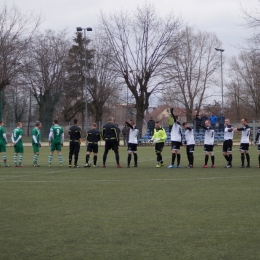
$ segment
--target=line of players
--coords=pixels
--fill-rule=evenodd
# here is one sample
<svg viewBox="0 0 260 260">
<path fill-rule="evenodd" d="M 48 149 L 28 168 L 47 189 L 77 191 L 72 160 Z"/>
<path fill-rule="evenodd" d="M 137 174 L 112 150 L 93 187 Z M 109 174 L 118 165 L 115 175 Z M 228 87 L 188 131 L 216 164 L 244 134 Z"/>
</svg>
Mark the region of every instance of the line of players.
<svg viewBox="0 0 260 260">
<path fill-rule="evenodd" d="M 93 167 L 97 167 L 98 142 L 102 139 L 105 141 L 105 148 L 103 156 L 103 163 L 102 167 L 106 168 L 106 158 L 110 149 L 114 150 L 117 168 L 123 168 L 119 162 L 119 139 L 113 117 L 109 117 L 108 123 L 103 126 L 102 133 L 98 131 L 95 123 L 92 124 L 92 129 L 87 132 L 86 139 L 88 143 L 87 147 L 85 168 L 92 166 L 89 160 L 91 152 L 94 154 L 93 159 Z M 250 167 L 249 145 L 250 137 L 250 128 L 247 123 L 247 118 L 241 120 L 242 128 L 233 128 L 229 119 L 225 119 L 225 124 L 223 148 L 223 155 L 227 162 L 226 168 L 232 168 L 232 151 L 234 131 L 242 131 L 240 146 L 241 160 L 241 164 L 240 168 Z M 171 112 L 174 122 L 171 132 L 171 141 L 172 161 L 168 168 L 180 168 L 180 159 L 181 161 L 180 147 L 182 144 L 182 126 L 178 120 L 178 116 L 174 115 L 172 107 Z M 50 153 L 48 157 L 48 164 L 51 168 L 53 154 L 56 149 L 58 155 L 59 165 L 62 166 L 62 157 L 61 150 L 64 140 L 64 131 L 62 127 L 58 125 L 58 120 L 54 119 L 49 135 L 49 139 Z M 74 154 L 74 163 L 73 167 L 78 168 L 78 155 L 80 150 L 81 136 L 81 130 L 78 126 L 78 121 L 74 118 L 74 126 L 70 127 L 69 132 L 70 140 L 69 167 L 72 167 L 72 159 Z M 205 126 L 200 125 L 205 131 L 204 143 L 205 161 L 203 168 L 208 168 L 209 155 L 211 159 L 211 167 L 215 169 L 215 158 L 213 150 L 214 146 L 214 129 L 211 127 L 209 119 L 205 121 Z M 22 124 L 20 121 L 13 131 L 11 139 L 14 147 L 14 163 L 15 167 L 22 167 L 23 153 L 22 132 Z M 130 167 L 131 160 L 133 153 L 134 159 L 134 167 L 137 167 L 137 149 L 139 132 L 132 119 L 130 122 L 124 121 L 130 128 L 128 146 L 128 150 L 127 167 Z M 164 166 L 162 158 L 162 153 L 165 141 L 167 137 L 165 130 L 160 126 L 160 122 L 157 121 L 152 139 L 150 141 L 155 143 L 155 152 L 157 156 L 157 168 Z M 185 130 L 185 143 L 188 162 L 187 168 L 194 168 L 194 153 L 195 143 L 193 129 L 189 127 L 185 121 L 182 125 Z M 33 167 L 39 167 L 38 160 L 41 144 L 40 131 L 42 124 L 38 121 L 35 127 L 32 131 L 32 144 L 34 156 L 33 163 Z M 4 167 L 10 167 L 7 163 L 6 150 L 7 139 L 2 121 L 0 121 L 0 151 L 3 155 Z M 260 143 L 260 131 L 259 129 L 254 143 Z M 260 145 L 258 145 L 259 156 L 258 157 L 259 163 L 258 167 L 260 167 Z M 248 164 L 245 167 L 245 158 Z M 178 161 L 175 167 L 175 160 Z"/>
</svg>

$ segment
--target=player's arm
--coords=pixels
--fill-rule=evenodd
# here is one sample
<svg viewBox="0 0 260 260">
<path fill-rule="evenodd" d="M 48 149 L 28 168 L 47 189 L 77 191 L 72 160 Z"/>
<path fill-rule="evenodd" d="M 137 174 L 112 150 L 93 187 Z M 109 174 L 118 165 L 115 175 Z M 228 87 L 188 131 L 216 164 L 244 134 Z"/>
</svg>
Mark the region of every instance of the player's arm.
<svg viewBox="0 0 260 260">
<path fill-rule="evenodd" d="M 21 138 L 22 140 L 22 135 L 19 135 L 19 136 L 16 141 L 16 144 Z"/>
<path fill-rule="evenodd" d="M 114 130 L 115 135 L 117 142 L 119 140 L 118 137 L 119 139 L 116 128 L 112 128 L 112 130 Z"/>
<path fill-rule="evenodd" d="M 105 130 L 106 130 L 103 126 L 102 131 L 102 133 L 101 134 L 104 141 L 105 138 Z"/>
<path fill-rule="evenodd" d="M 234 130 L 232 126 L 229 126 L 227 131 L 230 132 L 232 132 Z"/>
<path fill-rule="evenodd" d="M 260 133 L 259 129 L 258 131 L 255 139 L 255 143 L 257 143 L 259 139 Z"/>
<path fill-rule="evenodd" d="M 208 130 L 208 127 L 200 125 L 197 125 L 200 127 L 206 130 Z"/>
<path fill-rule="evenodd" d="M 167 135 L 165 129 L 163 129 L 162 132 L 161 140 L 164 141 L 167 139 Z"/>
<path fill-rule="evenodd" d="M 50 146 L 51 140 L 52 140 L 54 136 L 53 130 L 51 127 L 48 139 L 49 143 Z"/>
<path fill-rule="evenodd" d="M 6 133 L 2 133 L 4 134 L 2 135 L 7 145 L 8 141 L 6 135 Z"/>
<path fill-rule="evenodd" d="M 192 128 L 190 127 L 185 128 L 190 131 L 192 131 Z"/>
<path fill-rule="evenodd" d="M 61 142 L 63 145 L 64 139 L 64 133 L 62 133 L 61 136 Z"/>
<path fill-rule="evenodd" d="M 171 107 L 170 112 L 173 118 L 175 123 L 177 122 L 177 120 L 173 112 L 173 107 L 172 109 Z"/>
<path fill-rule="evenodd" d="M 34 135 L 33 133 L 32 138 L 35 144 L 39 144 L 38 143 L 36 135 Z"/>
<path fill-rule="evenodd" d="M 132 129 L 134 128 L 129 122 L 125 121 L 125 122 L 127 125 L 128 126 Z"/>
<path fill-rule="evenodd" d="M 101 139 L 101 133 L 99 133 L 101 132 L 97 133 L 97 138 L 99 142 Z"/>
</svg>

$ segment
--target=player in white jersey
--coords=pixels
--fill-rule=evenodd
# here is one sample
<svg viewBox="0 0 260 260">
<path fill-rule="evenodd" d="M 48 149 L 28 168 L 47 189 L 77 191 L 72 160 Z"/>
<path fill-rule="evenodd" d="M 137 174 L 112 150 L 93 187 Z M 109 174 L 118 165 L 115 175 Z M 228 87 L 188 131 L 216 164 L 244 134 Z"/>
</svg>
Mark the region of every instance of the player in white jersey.
<svg viewBox="0 0 260 260">
<path fill-rule="evenodd" d="M 208 168 L 208 164 L 209 154 L 211 157 L 211 161 L 212 163 L 211 168 L 215 168 L 215 162 L 214 164 L 215 159 L 213 151 L 214 145 L 214 130 L 210 124 L 210 121 L 208 120 L 205 121 L 205 126 L 200 125 L 200 127 L 201 127 L 207 131 L 205 131 L 204 144 L 205 159 L 205 163 L 203 167 L 204 168 Z"/>
<path fill-rule="evenodd" d="M 232 166 L 232 155 L 233 137 L 234 133 L 232 124 L 231 126 L 230 123 L 230 119 L 225 119 L 224 139 L 223 146 L 223 155 L 225 158 L 227 162 L 227 166 L 226 164 L 225 168 L 231 168 Z"/>
<path fill-rule="evenodd" d="M 240 148 L 239 148 L 241 155 L 241 164 L 240 168 L 244 168 L 245 166 L 244 167 L 245 154 L 246 156 L 247 164 L 247 168 L 250 168 L 250 161 L 249 150 L 250 132 L 250 128 L 248 124 L 247 123 L 247 119 L 245 118 L 244 117 L 241 121 L 241 122 L 243 126 L 240 128 L 234 128 L 234 131 L 240 131 L 242 132 L 240 144 Z"/>
<path fill-rule="evenodd" d="M 171 130 L 171 142 L 172 148 L 172 163 L 167 167 L 170 168 L 175 168 L 175 165 L 174 165 L 176 157 L 177 155 L 177 164 L 176 168 L 180 168 L 180 161 L 181 157 L 180 152 L 180 147 L 182 144 L 182 128 L 180 123 L 178 120 L 178 116 L 175 116 L 173 113 L 173 109 L 172 107 L 170 111 L 174 121 L 174 123 Z"/>
<path fill-rule="evenodd" d="M 128 143 L 128 166 L 126 167 L 130 168 L 130 164 L 132 156 L 132 153 L 134 156 L 134 167 L 137 167 L 137 159 L 138 161 L 137 151 L 138 137 L 139 131 L 134 124 L 134 121 L 132 120 L 130 120 L 130 123 L 126 121 L 125 122 L 126 125 L 130 127 Z"/>
<path fill-rule="evenodd" d="M 258 153 L 259 153 L 258 157 L 259 165 L 258 163 L 258 168 L 260 168 L 260 127 L 257 132 L 256 139 L 255 140 L 255 144 L 258 143 Z"/>
<path fill-rule="evenodd" d="M 190 127 L 188 125 L 185 121 L 183 124 L 183 126 L 185 129 L 185 138 L 186 152 L 189 164 L 185 167 L 188 168 L 193 168 L 194 156 L 194 151 L 195 143 L 193 129 Z"/>
</svg>

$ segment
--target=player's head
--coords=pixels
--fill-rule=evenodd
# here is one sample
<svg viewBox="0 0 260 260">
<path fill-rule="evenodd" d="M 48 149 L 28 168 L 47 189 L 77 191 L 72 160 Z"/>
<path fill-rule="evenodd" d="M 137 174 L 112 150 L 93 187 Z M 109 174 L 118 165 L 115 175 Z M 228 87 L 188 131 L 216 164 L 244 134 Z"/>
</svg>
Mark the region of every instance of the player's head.
<svg viewBox="0 0 260 260">
<path fill-rule="evenodd" d="M 95 123 L 93 123 L 92 126 L 93 129 L 96 129 L 97 128 L 97 124 Z"/>
<path fill-rule="evenodd" d="M 130 123 L 133 127 L 134 125 L 134 121 L 132 120 L 130 120 Z"/>
<path fill-rule="evenodd" d="M 23 123 L 19 122 L 17 123 L 17 127 L 22 128 L 22 124 Z"/>
<path fill-rule="evenodd" d="M 56 119 L 54 119 L 53 122 L 53 124 L 58 124 L 58 120 Z"/>
<path fill-rule="evenodd" d="M 74 125 L 77 125 L 78 123 L 78 119 L 74 119 L 73 123 L 74 121 Z"/>
<path fill-rule="evenodd" d="M 36 122 L 36 126 L 39 130 L 42 126 L 42 125 L 40 121 L 38 121 Z"/>
<path fill-rule="evenodd" d="M 110 116 L 108 119 L 108 122 L 114 122 L 114 117 Z"/>
<path fill-rule="evenodd" d="M 206 120 L 205 123 L 206 126 L 210 126 L 210 121 L 208 120 Z"/>
<path fill-rule="evenodd" d="M 231 119 L 227 118 L 225 120 L 225 125 L 229 125 L 230 124 L 230 120 Z"/>
<path fill-rule="evenodd" d="M 244 125 L 248 124 L 247 123 L 247 118 L 242 118 L 241 123 Z"/>
<path fill-rule="evenodd" d="M 185 129 L 189 126 L 188 125 L 187 122 L 183 122 L 183 124 L 182 124 Z"/>
<path fill-rule="evenodd" d="M 155 124 L 155 126 L 157 129 L 160 128 L 160 121 L 156 121 Z"/>
<path fill-rule="evenodd" d="M 3 126 L 4 124 L 2 120 L 0 120 L 0 126 Z"/>
</svg>

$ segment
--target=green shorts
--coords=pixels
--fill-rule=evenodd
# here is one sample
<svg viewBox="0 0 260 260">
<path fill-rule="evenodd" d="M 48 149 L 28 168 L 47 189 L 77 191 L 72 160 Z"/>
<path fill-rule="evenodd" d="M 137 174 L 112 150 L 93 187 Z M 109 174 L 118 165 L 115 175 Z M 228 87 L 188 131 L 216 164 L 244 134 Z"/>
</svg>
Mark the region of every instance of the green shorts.
<svg viewBox="0 0 260 260">
<path fill-rule="evenodd" d="M 34 143 L 32 144 L 33 150 L 34 153 L 38 153 L 40 151 L 40 147 L 38 146 Z"/>
<path fill-rule="evenodd" d="M 0 143 L 0 152 L 6 152 L 6 144 L 4 140 L 1 140 Z"/>
<path fill-rule="evenodd" d="M 17 143 L 14 147 L 14 152 L 17 153 L 23 153 L 24 151 L 23 143 Z"/>
<path fill-rule="evenodd" d="M 52 152 L 56 150 L 59 151 L 61 151 L 61 148 L 62 146 L 60 142 L 55 142 L 57 143 L 52 142 L 50 146 L 50 151 L 52 151 Z"/>
</svg>

